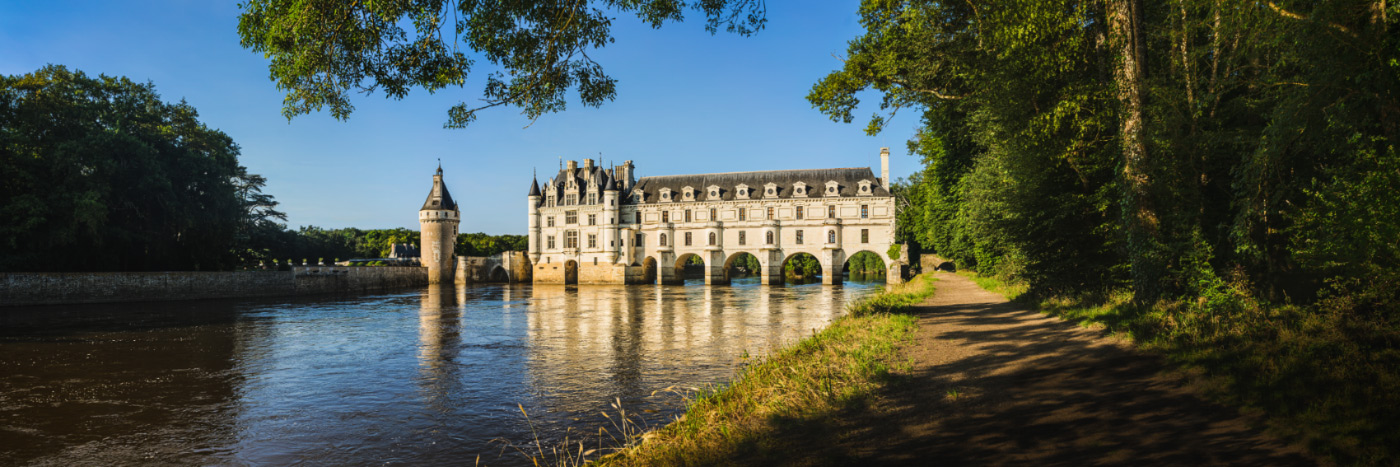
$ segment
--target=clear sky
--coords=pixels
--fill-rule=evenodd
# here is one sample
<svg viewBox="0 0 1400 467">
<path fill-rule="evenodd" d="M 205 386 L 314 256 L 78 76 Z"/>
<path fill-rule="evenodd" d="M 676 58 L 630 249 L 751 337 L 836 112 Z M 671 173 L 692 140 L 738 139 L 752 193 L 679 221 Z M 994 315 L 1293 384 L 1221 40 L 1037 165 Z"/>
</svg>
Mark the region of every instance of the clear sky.
<svg viewBox="0 0 1400 467">
<path fill-rule="evenodd" d="M 229 134 L 241 147 L 241 164 L 270 180 L 265 190 L 279 201 L 291 227 L 418 228 L 417 213 L 431 186 L 431 176 L 440 157 L 449 189 L 462 206 L 462 232 L 526 233 L 525 203 L 532 170 L 538 168 L 541 181 L 557 170 L 560 159 L 633 160 L 639 176 L 804 168 L 871 167 L 879 174 L 879 147 L 891 147 L 891 177 L 905 177 L 918 167 L 904 145 L 917 123 L 914 111 L 900 115 L 879 137 L 865 136 L 863 120 L 850 124 L 831 122 L 803 98 L 816 81 L 838 67 L 848 41 L 860 34 L 856 0 L 769 1 L 769 27 L 750 38 L 705 32 L 700 15 L 689 11 L 690 20 L 654 30 L 627 15 L 614 21 L 615 44 L 591 54 L 618 83 L 618 98 L 596 109 L 574 104 L 566 111 L 541 117 L 533 125 L 514 108 L 486 110 L 468 129 L 443 130 L 447 108 L 459 101 L 477 102 L 483 81 L 473 78 L 466 87 L 429 94 L 418 89 L 404 100 L 387 99 L 381 94 L 355 97 L 356 110 L 347 121 L 337 121 L 324 112 L 287 120 L 280 115 L 282 96 L 268 78 L 267 59 L 241 47 L 236 32 L 238 1 L 146 0 L 131 2 L 45 0 L 0 2 L 0 74 L 25 74 L 52 62 L 89 73 L 122 76 L 153 83 L 165 101 L 188 100 L 205 124 Z M 870 95 L 859 115 L 871 115 L 878 101 Z"/>
</svg>

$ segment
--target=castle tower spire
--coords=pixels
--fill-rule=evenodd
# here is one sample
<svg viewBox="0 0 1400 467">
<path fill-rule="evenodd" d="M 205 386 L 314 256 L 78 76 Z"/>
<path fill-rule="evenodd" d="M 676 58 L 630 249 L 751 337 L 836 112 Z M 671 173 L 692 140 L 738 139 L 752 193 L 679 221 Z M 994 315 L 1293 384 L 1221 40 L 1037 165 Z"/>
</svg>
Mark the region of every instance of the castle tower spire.
<svg viewBox="0 0 1400 467">
<path fill-rule="evenodd" d="M 443 180 L 443 172 L 439 161 L 439 166 L 433 177 L 433 186 L 419 214 L 421 231 L 420 238 L 420 263 L 428 269 L 429 284 L 453 284 L 456 261 L 453 254 L 460 221 L 460 213 L 457 205 L 447 189 Z"/>
</svg>

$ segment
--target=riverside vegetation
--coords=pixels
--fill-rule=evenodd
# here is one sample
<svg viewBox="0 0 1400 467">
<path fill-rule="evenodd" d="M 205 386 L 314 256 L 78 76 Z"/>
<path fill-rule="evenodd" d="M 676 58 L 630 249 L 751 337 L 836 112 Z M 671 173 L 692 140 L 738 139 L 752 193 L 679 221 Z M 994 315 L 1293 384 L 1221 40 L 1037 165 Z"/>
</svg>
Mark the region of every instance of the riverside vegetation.
<svg viewBox="0 0 1400 467">
<path fill-rule="evenodd" d="M 965 2 L 864 0 L 859 10 L 864 33 L 851 41 L 841 66 L 814 86 L 808 100 L 836 121 L 852 122 L 864 90 L 880 94 L 882 110 L 921 112 L 909 149 L 923 160 L 923 168 L 893 188 L 901 202 L 898 240 L 1023 291 L 1022 300 L 1069 319 L 1098 322 L 1205 374 L 1221 401 L 1265 414 L 1280 431 L 1342 464 L 1394 464 L 1400 461 L 1400 258 L 1400 49 L 1400 3 L 1371 0 L 1270 1 L 1004 0 Z M 867 130 L 884 130 L 890 114 L 876 114 Z"/>
</svg>

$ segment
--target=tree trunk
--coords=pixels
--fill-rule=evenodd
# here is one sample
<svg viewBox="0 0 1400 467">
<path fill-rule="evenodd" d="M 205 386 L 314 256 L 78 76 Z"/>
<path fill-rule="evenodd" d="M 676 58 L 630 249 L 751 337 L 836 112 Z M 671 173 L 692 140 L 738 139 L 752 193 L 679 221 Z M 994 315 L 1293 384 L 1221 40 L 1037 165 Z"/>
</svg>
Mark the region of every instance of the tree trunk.
<svg viewBox="0 0 1400 467">
<path fill-rule="evenodd" d="M 1141 0 L 1108 0 L 1108 16 L 1109 40 L 1118 56 L 1114 68 L 1114 79 L 1120 104 L 1120 142 L 1123 155 L 1123 213 L 1126 229 L 1135 300 L 1139 304 L 1152 304 L 1160 295 L 1165 262 L 1160 252 L 1158 216 L 1151 201 L 1152 186 L 1151 169 L 1144 132 L 1143 105 L 1145 77 Z"/>
</svg>

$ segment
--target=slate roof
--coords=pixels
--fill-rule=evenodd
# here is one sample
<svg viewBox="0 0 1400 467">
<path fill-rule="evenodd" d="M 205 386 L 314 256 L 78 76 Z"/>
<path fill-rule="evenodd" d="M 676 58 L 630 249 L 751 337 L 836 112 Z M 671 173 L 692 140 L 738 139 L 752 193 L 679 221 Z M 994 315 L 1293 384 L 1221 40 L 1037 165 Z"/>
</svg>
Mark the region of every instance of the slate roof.
<svg viewBox="0 0 1400 467">
<path fill-rule="evenodd" d="M 451 196 L 442 180 L 442 169 L 439 167 L 434 178 L 434 185 L 423 206 L 419 211 L 434 210 L 458 210 L 457 205 Z"/>
<path fill-rule="evenodd" d="M 765 171 L 642 177 L 637 183 L 632 193 L 644 192 L 643 204 L 660 202 L 660 189 L 669 188 L 673 191 L 673 200 L 679 200 L 684 187 L 689 186 L 696 190 L 696 201 L 709 201 L 707 187 L 714 185 L 719 186 L 721 199 L 725 201 L 740 199 L 736 197 L 736 186 L 743 184 L 754 190 L 748 199 L 766 199 L 764 191 L 766 183 L 777 184 L 777 199 L 793 199 L 793 188 L 796 181 L 804 182 L 809 188 L 808 199 L 820 199 L 827 196 L 825 183 L 835 180 L 838 184 L 837 196 L 857 196 L 861 179 L 872 181 L 873 197 L 886 197 L 891 195 L 877 180 L 870 168 L 849 168 Z"/>
<path fill-rule="evenodd" d="M 551 179 L 552 185 L 548 183 L 542 188 L 546 191 L 553 189 L 556 195 L 561 194 L 569 178 L 574 178 L 576 184 L 580 189 L 580 194 L 588 193 L 588 186 L 590 181 L 597 177 L 600 190 L 618 190 L 617 184 L 610 174 L 611 170 L 606 169 L 596 165 L 588 168 L 580 167 L 573 169 L 561 169 L 556 176 Z"/>
<path fill-rule="evenodd" d="M 532 180 L 532 185 L 529 192 L 528 196 L 541 196 L 541 191 L 537 180 Z"/>
</svg>

